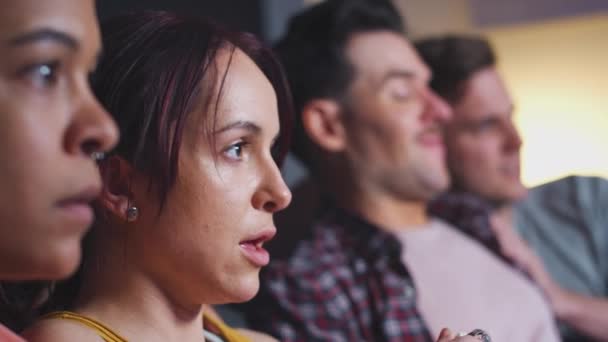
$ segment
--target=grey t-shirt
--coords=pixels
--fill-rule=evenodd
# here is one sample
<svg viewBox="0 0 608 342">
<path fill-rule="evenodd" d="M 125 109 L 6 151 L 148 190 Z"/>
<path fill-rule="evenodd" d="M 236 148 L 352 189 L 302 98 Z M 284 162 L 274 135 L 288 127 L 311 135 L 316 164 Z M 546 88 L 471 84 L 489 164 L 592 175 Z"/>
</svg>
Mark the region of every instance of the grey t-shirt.
<svg viewBox="0 0 608 342">
<path fill-rule="evenodd" d="M 526 199 L 516 207 L 516 226 L 523 237 L 542 259 L 549 273 L 562 286 L 575 292 L 596 297 L 608 297 L 608 180 L 600 178 L 571 176 L 533 188 Z M 562 326 L 562 333 L 565 339 L 582 340 L 569 328 Z"/>
</svg>

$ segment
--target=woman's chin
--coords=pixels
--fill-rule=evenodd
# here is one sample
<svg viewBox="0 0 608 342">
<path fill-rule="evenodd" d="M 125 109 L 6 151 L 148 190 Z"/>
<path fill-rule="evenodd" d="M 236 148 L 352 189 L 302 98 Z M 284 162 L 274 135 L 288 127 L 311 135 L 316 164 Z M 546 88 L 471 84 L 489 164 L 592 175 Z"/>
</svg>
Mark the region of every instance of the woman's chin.
<svg viewBox="0 0 608 342">
<path fill-rule="evenodd" d="M 258 293 L 260 285 L 259 280 L 259 273 L 256 273 L 255 276 L 244 277 L 240 280 L 237 288 L 233 288 L 232 295 L 233 299 L 232 302 L 237 303 L 246 302 L 254 298 L 257 293 Z"/>
<path fill-rule="evenodd" d="M 33 261 L 30 269 L 33 270 L 30 274 L 35 275 L 35 279 L 40 280 L 59 280 L 67 278 L 73 274 L 77 269 L 81 260 L 81 251 L 80 240 L 75 240 L 58 245 L 47 246 L 44 255 L 40 255 Z"/>
</svg>

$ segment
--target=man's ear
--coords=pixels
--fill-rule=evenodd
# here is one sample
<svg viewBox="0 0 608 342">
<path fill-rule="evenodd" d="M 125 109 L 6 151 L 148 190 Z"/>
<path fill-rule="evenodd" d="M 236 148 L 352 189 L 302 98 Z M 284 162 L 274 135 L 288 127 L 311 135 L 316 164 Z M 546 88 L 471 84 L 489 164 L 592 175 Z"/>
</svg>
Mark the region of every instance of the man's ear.
<svg viewBox="0 0 608 342">
<path fill-rule="evenodd" d="M 133 205 L 132 200 L 131 185 L 131 181 L 133 177 L 133 170 L 130 164 L 121 157 L 113 155 L 101 163 L 100 170 L 103 181 L 103 189 L 99 197 L 99 201 L 104 209 L 113 216 L 114 216 L 127 222 L 127 212 L 129 207 Z"/>
<path fill-rule="evenodd" d="M 328 99 L 315 99 L 306 104 L 302 112 L 302 121 L 303 127 L 311 140 L 325 150 L 332 152 L 339 152 L 343 150 L 347 143 L 347 138 L 340 106 L 336 101 Z"/>
</svg>

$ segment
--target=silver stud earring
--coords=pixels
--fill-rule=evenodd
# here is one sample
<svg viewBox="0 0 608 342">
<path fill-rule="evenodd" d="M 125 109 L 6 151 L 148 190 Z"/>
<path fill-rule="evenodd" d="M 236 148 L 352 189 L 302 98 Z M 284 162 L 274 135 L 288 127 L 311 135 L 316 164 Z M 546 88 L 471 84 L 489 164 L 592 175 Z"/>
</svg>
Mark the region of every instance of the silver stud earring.
<svg viewBox="0 0 608 342">
<path fill-rule="evenodd" d="M 91 153 L 91 157 L 94 161 L 98 162 L 104 159 L 105 157 L 105 153 L 103 152 L 93 152 Z"/>
<path fill-rule="evenodd" d="M 127 210 L 126 214 L 128 223 L 129 222 L 133 222 L 137 220 L 139 212 L 139 210 L 138 208 L 134 206 L 130 206 Z"/>
</svg>

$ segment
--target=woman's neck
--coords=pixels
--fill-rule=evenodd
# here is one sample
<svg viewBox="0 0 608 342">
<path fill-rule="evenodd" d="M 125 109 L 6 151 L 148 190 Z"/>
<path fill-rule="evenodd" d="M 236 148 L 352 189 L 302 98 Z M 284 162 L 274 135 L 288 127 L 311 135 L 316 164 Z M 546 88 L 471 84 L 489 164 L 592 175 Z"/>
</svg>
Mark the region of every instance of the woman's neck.
<svg viewBox="0 0 608 342">
<path fill-rule="evenodd" d="M 176 291 L 169 290 L 153 278 L 124 259 L 124 249 L 120 251 L 110 251 L 105 248 L 104 253 L 104 259 L 94 264 L 86 264 L 88 271 L 84 271 L 79 294 L 73 308 L 74 311 L 102 322 L 106 326 L 129 341 L 203 341 L 202 326 L 202 303 L 187 303 L 182 299 L 173 295 Z"/>
</svg>

